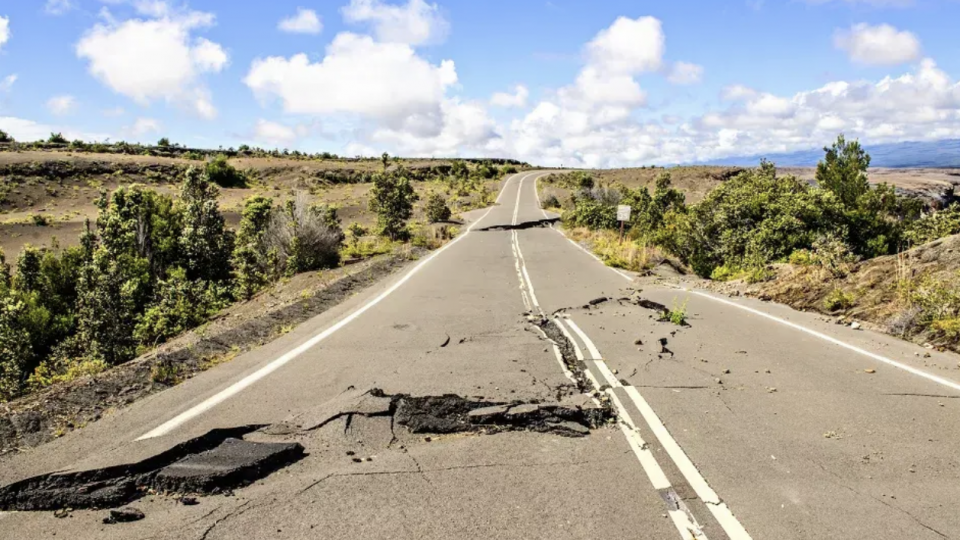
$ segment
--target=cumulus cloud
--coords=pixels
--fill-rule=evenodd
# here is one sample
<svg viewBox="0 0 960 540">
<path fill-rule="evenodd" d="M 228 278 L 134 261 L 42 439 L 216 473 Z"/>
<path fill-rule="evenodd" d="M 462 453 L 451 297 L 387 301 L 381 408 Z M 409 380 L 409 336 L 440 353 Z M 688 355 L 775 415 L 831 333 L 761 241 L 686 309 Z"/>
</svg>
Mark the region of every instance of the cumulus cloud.
<svg viewBox="0 0 960 540">
<path fill-rule="evenodd" d="M 46 104 L 48 110 L 53 114 L 59 116 L 66 115 L 72 112 L 76 106 L 76 98 L 70 95 L 63 95 L 59 96 L 56 96 L 49 99 Z"/>
<path fill-rule="evenodd" d="M 281 147 L 290 146 L 298 139 L 299 135 L 297 129 L 275 122 L 263 119 L 259 119 L 254 128 L 254 138 L 259 142 L 272 146 Z"/>
<path fill-rule="evenodd" d="M 604 74 L 613 74 L 632 75 L 660 69 L 665 48 L 665 38 L 660 21 L 653 17 L 642 17 L 635 19 L 620 17 L 608 28 L 601 31 L 585 48 L 589 66 Z"/>
<path fill-rule="evenodd" d="M 53 15 L 62 15 L 76 7 L 73 0 L 47 0 L 44 7 L 44 11 L 48 14 Z"/>
<path fill-rule="evenodd" d="M 142 0 L 134 3 L 137 13 L 143 17 L 119 21 L 107 12 L 103 14 L 103 20 L 85 33 L 76 46 L 76 55 L 88 61 L 88 70 L 92 75 L 114 91 L 130 98 L 144 106 L 155 100 L 163 100 L 191 111 L 204 118 L 211 119 L 217 115 L 209 92 L 203 82 L 202 74 L 220 72 L 228 64 L 228 55 L 221 45 L 193 35 L 195 31 L 214 25 L 214 14 L 172 7 L 168 2 L 157 0 Z"/>
<path fill-rule="evenodd" d="M 314 115 L 338 113 L 348 113 L 382 121 L 397 127 L 409 117 L 436 114 L 447 89 L 458 81 L 454 63 L 448 59 L 434 65 L 422 58 L 407 44 L 377 42 L 372 37 L 342 32 L 330 44 L 321 62 L 311 62 L 306 54 L 297 54 L 289 58 L 273 57 L 255 60 L 243 82 L 262 100 L 278 99 L 286 113 Z"/>
<path fill-rule="evenodd" d="M 667 77 L 671 83 L 679 85 L 685 85 L 696 84 L 700 82 L 704 71 L 702 66 L 695 64 L 681 61 L 675 63 L 672 67 Z"/>
<path fill-rule="evenodd" d="M 901 31 L 887 24 L 872 26 L 865 23 L 855 25 L 848 30 L 837 31 L 834 40 L 836 47 L 847 52 L 850 59 L 857 63 L 869 65 L 894 65 L 914 61 L 920 58 L 921 52 L 920 42 L 915 35 L 907 31 Z"/>
<path fill-rule="evenodd" d="M 0 117 L 0 128 L 19 141 L 30 141 L 45 140 L 52 133 L 62 133 L 64 137 L 70 140 L 80 139 L 86 141 L 102 141 L 110 138 L 109 134 L 82 131 L 67 126 L 43 124 L 31 120 L 14 117 Z"/>
<path fill-rule="evenodd" d="M 10 22 L 9 17 L 0 16 L 0 49 L 8 42 L 11 36 L 10 26 Z"/>
<path fill-rule="evenodd" d="M 302 8 L 298 8 L 296 14 L 287 18 L 281 20 L 278 24 L 278 29 L 284 32 L 292 33 L 319 34 L 322 30 L 322 23 L 319 17 L 314 10 Z"/>
<path fill-rule="evenodd" d="M 125 130 L 134 136 L 138 138 L 151 133 L 158 133 L 161 128 L 161 124 L 157 119 L 142 117 L 136 119 L 133 125 Z"/>
<path fill-rule="evenodd" d="M 529 95 L 528 89 L 523 85 L 517 85 L 514 89 L 513 93 L 503 92 L 494 93 L 491 98 L 491 104 L 495 106 L 509 108 L 521 108 L 526 106 Z"/>
<path fill-rule="evenodd" d="M 374 34 L 379 41 L 421 45 L 441 42 L 446 37 L 450 26 L 440 13 L 437 4 L 429 4 L 423 0 L 410 0 L 404 5 L 392 5 L 376 0 L 351 0 L 349 4 L 340 10 L 348 23 L 369 23 L 372 27 Z"/>
</svg>

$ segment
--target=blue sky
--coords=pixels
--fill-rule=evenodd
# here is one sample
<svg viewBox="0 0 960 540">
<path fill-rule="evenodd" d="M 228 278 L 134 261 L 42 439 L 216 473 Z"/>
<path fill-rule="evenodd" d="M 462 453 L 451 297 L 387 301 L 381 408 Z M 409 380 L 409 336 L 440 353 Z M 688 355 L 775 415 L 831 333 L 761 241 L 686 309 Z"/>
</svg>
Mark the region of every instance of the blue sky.
<svg viewBox="0 0 960 540">
<path fill-rule="evenodd" d="M 386 152 L 403 156 L 512 156 L 544 165 L 617 166 L 669 164 L 738 155 L 780 152 L 822 146 L 841 131 L 870 143 L 960 137 L 960 43 L 954 38 L 960 3 L 954 0 L 764 0 L 706 1 L 444 0 L 274 0 L 270 2 L 229 2 L 222 0 L 3 0 L 0 13 L 0 127 L 23 141 L 44 137 L 52 130 L 87 139 L 154 141 L 163 136 L 193 146 L 213 147 L 246 144 L 353 155 Z"/>
</svg>

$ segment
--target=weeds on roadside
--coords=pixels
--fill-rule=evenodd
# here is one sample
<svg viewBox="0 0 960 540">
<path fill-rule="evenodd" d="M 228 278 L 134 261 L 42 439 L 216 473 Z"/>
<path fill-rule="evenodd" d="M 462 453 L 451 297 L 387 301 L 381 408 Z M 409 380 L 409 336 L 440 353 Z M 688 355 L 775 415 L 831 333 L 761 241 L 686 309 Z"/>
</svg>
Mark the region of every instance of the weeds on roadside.
<svg viewBox="0 0 960 540">
<path fill-rule="evenodd" d="M 687 324 L 687 310 L 686 310 L 688 299 L 684 299 L 683 303 L 679 303 L 675 297 L 671 309 L 660 313 L 660 321 L 669 322 L 679 326 L 683 326 Z"/>
</svg>

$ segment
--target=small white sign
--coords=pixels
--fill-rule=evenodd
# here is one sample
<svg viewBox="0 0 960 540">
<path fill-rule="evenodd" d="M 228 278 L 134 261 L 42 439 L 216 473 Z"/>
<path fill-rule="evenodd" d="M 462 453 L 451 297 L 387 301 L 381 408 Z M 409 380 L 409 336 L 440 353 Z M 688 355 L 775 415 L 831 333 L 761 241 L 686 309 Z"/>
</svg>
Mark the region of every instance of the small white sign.
<svg viewBox="0 0 960 540">
<path fill-rule="evenodd" d="M 631 211 L 631 207 L 627 205 L 619 205 L 617 209 L 617 220 L 625 222 L 630 220 Z"/>
</svg>

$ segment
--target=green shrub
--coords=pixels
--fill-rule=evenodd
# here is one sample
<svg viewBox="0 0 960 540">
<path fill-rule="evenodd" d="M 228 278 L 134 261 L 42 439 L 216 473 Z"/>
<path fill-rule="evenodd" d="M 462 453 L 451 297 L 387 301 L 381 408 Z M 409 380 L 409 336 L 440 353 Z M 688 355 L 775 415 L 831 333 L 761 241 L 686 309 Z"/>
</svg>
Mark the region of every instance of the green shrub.
<svg viewBox="0 0 960 540">
<path fill-rule="evenodd" d="M 46 142 L 50 144 L 67 144 L 68 140 L 60 132 L 56 133 L 51 133 Z"/>
<path fill-rule="evenodd" d="M 788 263 L 799 266 L 808 266 L 816 264 L 817 260 L 812 251 L 808 249 L 802 248 L 792 252 L 788 258 Z"/>
<path fill-rule="evenodd" d="M 954 204 L 945 209 L 927 214 L 909 224 L 904 234 L 905 238 L 909 246 L 915 246 L 927 243 L 940 238 L 960 233 L 960 204 Z"/>
<path fill-rule="evenodd" d="M 557 196 L 551 193 L 552 194 L 547 194 L 542 197 L 540 203 L 542 208 L 546 209 L 557 208 L 561 208 L 562 206 Z"/>
<path fill-rule="evenodd" d="M 659 316 L 661 321 L 667 321 L 679 326 L 687 325 L 687 314 L 686 312 L 687 300 L 684 300 L 682 304 L 678 304 L 676 299 L 674 299 L 673 306 L 668 310 L 661 312 Z"/>
<path fill-rule="evenodd" d="M 139 319 L 133 334 L 138 344 L 138 352 L 144 352 L 169 339 L 206 321 L 208 317 L 226 306 L 229 298 L 225 289 L 207 281 L 188 279 L 186 269 L 176 268 L 169 272 L 167 278 L 160 282 L 156 298 Z"/>
<path fill-rule="evenodd" d="M 15 142 L 14 138 L 10 136 L 6 131 L 0 130 L 0 143 L 10 143 Z"/>
<path fill-rule="evenodd" d="M 452 213 L 445 200 L 439 193 L 432 193 L 428 196 L 425 208 L 426 215 L 429 223 L 434 223 L 447 221 L 451 218 Z"/>
<path fill-rule="evenodd" d="M 237 296 L 248 300 L 265 285 L 269 279 L 268 262 L 266 250 L 263 239 L 264 233 L 270 218 L 273 205 L 272 199 L 260 196 L 254 196 L 245 201 L 237 233 L 234 250 L 232 254 L 232 266 Z"/>
<path fill-rule="evenodd" d="M 205 171 L 210 181 L 222 187 L 242 187 L 246 186 L 247 180 L 246 176 L 235 168 L 229 163 L 226 155 L 220 154 L 206 164 Z"/>
<path fill-rule="evenodd" d="M 379 234 L 386 236 L 393 240 L 404 240 L 410 237 L 405 221 L 412 216 L 414 202 L 418 201 L 418 197 L 406 176 L 400 174 L 394 175 L 379 174 L 374 177 L 374 184 L 370 194 L 369 205 L 370 210 L 376 212 L 378 219 Z"/>
<path fill-rule="evenodd" d="M 233 250 L 234 236 L 232 232 L 226 229 L 225 221 L 219 209 L 218 202 L 219 190 L 211 181 L 207 172 L 191 167 L 184 176 L 176 209 L 180 218 L 181 232 L 178 240 L 180 263 L 187 273 L 188 279 L 221 282 L 230 278 L 230 257 Z"/>
<path fill-rule="evenodd" d="M 845 310 L 851 308 L 855 303 L 855 299 L 853 295 L 845 292 L 839 288 L 835 288 L 824 298 L 824 306 L 827 311 Z"/>
<path fill-rule="evenodd" d="M 163 137 L 158 141 L 157 146 L 162 148 L 166 148 L 171 146 L 169 139 L 167 137 Z"/>
<path fill-rule="evenodd" d="M 515 166 L 511 165 L 506 165 L 501 169 L 501 173 L 505 175 L 510 175 L 515 174 L 519 171 L 518 170 Z"/>
<path fill-rule="evenodd" d="M 39 213 L 37 214 L 32 214 L 31 219 L 34 225 L 39 226 L 48 226 L 52 219 L 48 216 Z"/>
</svg>

